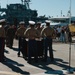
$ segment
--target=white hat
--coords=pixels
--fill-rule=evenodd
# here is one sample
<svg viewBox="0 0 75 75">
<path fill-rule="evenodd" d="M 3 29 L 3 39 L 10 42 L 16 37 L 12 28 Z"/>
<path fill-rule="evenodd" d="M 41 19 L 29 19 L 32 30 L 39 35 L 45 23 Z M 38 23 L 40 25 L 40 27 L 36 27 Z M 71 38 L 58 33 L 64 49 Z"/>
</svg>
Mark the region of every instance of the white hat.
<svg viewBox="0 0 75 75">
<path fill-rule="evenodd" d="M 22 21 L 18 24 L 22 25 L 25 24 L 25 23 L 26 22 Z"/>
<path fill-rule="evenodd" d="M 33 21 L 29 21 L 29 24 L 34 25 L 36 23 Z"/>
<path fill-rule="evenodd" d="M 44 21 L 47 23 L 50 23 L 50 21 L 48 20 Z"/>
<path fill-rule="evenodd" d="M 5 22 L 6 20 L 5 19 L 1 19 L 0 22 L 1 23 Z"/>
</svg>

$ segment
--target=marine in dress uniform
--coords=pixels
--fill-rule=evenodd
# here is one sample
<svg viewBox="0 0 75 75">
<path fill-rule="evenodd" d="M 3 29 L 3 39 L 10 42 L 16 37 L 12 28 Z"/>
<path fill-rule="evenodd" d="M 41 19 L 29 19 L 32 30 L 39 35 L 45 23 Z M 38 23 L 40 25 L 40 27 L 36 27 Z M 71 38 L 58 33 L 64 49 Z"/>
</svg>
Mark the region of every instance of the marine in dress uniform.
<svg viewBox="0 0 75 75">
<path fill-rule="evenodd" d="M 6 33 L 7 39 L 8 44 L 6 45 L 10 48 L 12 48 L 13 44 L 13 41 L 15 36 L 15 32 L 14 25 L 10 25 L 9 28 L 8 28 Z"/>
<path fill-rule="evenodd" d="M 28 63 L 31 63 L 31 58 L 33 55 L 36 63 L 38 60 L 37 45 L 37 43 L 35 39 L 39 37 L 39 35 L 38 31 L 34 28 L 35 22 L 33 21 L 29 21 L 29 23 L 30 27 L 28 28 L 27 29 L 24 34 L 24 36 L 28 38 L 29 39 L 28 42 Z"/>
<path fill-rule="evenodd" d="M 3 26 L 5 25 L 6 20 L 5 19 L 1 19 L 0 22 L 0 62 L 3 62 L 4 60 L 4 52 L 5 40 L 5 30 Z"/>
<path fill-rule="evenodd" d="M 26 28 L 24 25 L 25 25 L 25 22 L 24 21 L 21 21 L 19 24 L 21 26 L 17 30 L 15 34 L 18 37 L 19 43 L 18 43 L 19 50 L 18 50 L 18 58 L 20 56 L 20 51 L 21 51 L 24 57 L 24 44 L 26 48 L 26 42 L 25 42 L 25 38 L 24 38 L 24 32 L 25 32 Z M 25 42 L 25 43 L 24 42 Z"/>
<path fill-rule="evenodd" d="M 41 30 L 42 32 L 41 22 L 37 22 L 36 27 L 36 28 L 40 35 L 40 37 L 37 41 L 37 46 L 38 56 L 41 57 L 42 56 L 43 58 L 43 39 L 41 37 Z"/>
<path fill-rule="evenodd" d="M 52 42 L 52 38 L 54 35 L 54 31 L 50 26 L 50 21 L 47 20 L 46 23 L 46 27 L 42 30 L 41 35 L 43 36 L 44 40 L 44 61 L 47 61 L 47 56 L 48 46 L 49 48 L 49 53 L 51 61 L 55 60 L 54 59 L 53 55 Z"/>
</svg>

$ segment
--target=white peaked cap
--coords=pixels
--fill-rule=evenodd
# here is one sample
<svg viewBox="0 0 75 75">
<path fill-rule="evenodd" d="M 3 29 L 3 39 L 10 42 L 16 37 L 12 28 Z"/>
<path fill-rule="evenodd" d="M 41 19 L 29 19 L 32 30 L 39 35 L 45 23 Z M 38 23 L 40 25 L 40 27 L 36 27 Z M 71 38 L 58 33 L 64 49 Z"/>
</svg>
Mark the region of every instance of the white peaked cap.
<svg viewBox="0 0 75 75">
<path fill-rule="evenodd" d="M 0 22 L 1 23 L 7 21 L 5 19 L 1 19 Z"/>
<path fill-rule="evenodd" d="M 50 23 L 50 21 L 48 20 L 44 21 L 47 23 Z"/>
<path fill-rule="evenodd" d="M 36 23 L 33 21 L 29 21 L 29 24 L 34 25 Z"/>
<path fill-rule="evenodd" d="M 26 24 L 24 23 L 26 22 L 22 21 L 18 24 L 22 25 L 20 24 Z"/>
</svg>

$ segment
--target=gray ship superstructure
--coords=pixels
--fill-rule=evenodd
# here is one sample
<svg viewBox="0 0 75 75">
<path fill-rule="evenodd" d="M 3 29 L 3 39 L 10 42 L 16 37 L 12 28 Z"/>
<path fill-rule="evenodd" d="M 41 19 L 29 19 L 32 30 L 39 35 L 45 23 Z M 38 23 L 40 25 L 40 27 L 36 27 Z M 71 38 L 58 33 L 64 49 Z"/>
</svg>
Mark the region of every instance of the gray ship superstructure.
<svg viewBox="0 0 75 75">
<path fill-rule="evenodd" d="M 11 24 L 17 25 L 20 21 L 25 21 L 26 24 L 28 24 L 28 22 L 29 20 L 33 20 L 33 21 L 37 22 L 37 21 L 43 21 L 46 20 L 47 18 L 43 18 L 43 17 L 40 18 L 40 17 L 37 17 L 38 16 L 37 10 L 31 10 L 29 6 L 29 2 L 30 2 L 30 0 L 21 0 L 22 3 L 21 4 L 9 4 L 9 5 L 7 5 L 7 8 L 0 8 L 0 18 L 5 18 L 8 22 L 10 22 Z M 3 13 L 4 13 L 4 14 Z M 3 15 L 2 15 L 3 14 Z"/>
</svg>

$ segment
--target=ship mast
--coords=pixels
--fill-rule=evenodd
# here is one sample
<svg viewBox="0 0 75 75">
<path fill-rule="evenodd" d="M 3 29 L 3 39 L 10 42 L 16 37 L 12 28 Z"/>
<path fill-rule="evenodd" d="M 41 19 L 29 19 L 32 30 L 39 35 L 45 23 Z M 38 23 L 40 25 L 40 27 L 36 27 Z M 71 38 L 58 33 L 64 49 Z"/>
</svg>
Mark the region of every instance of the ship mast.
<svg viewBox="0 0 75 75">
<path fill-rule="evenodd" d="M 25 5 L 26 5 L 27 9 L 30 9 L 29 4 L 30 0 L 21 0 L 22 4 Z"/>
</svg>

